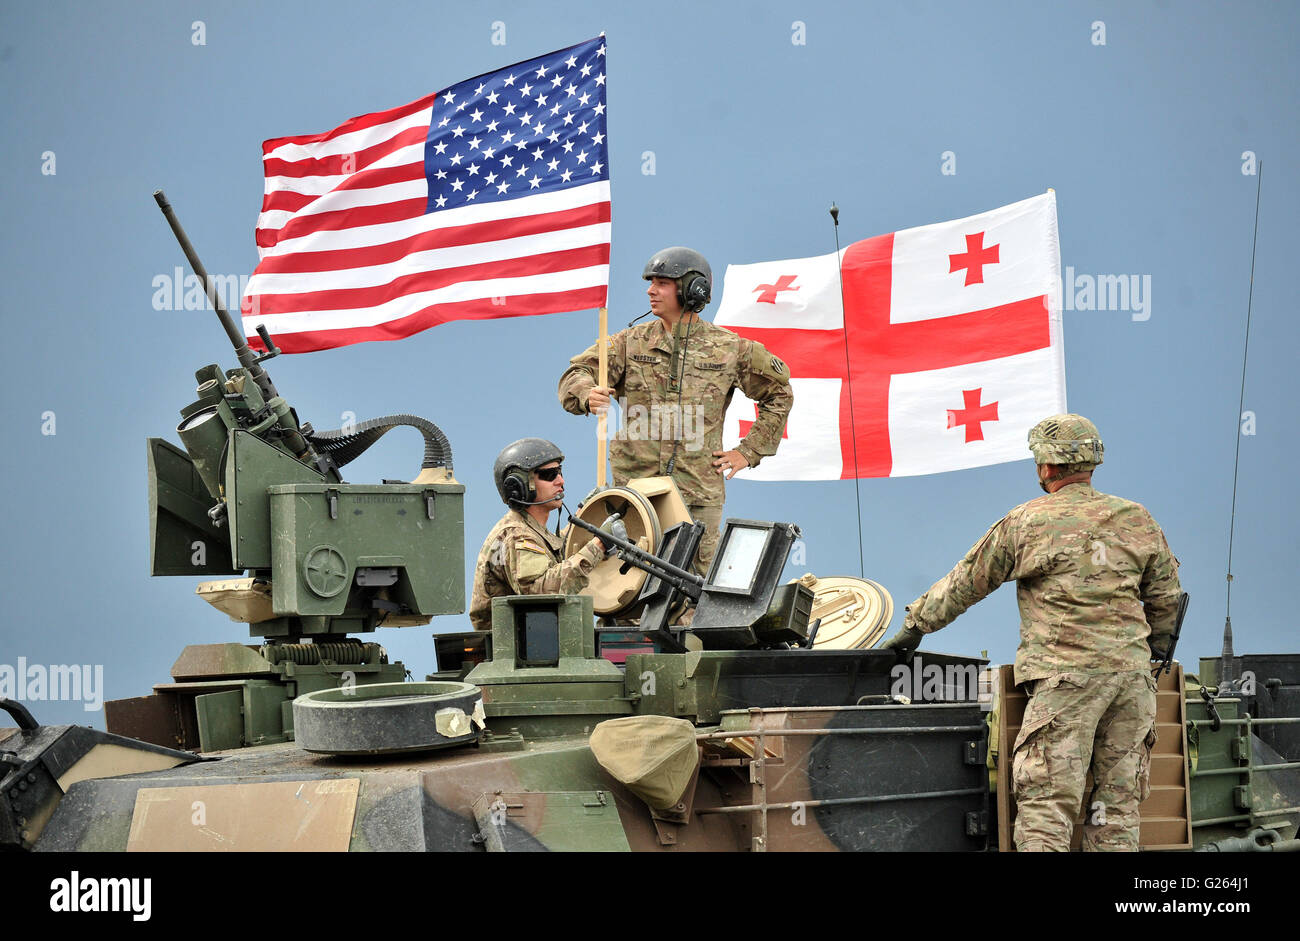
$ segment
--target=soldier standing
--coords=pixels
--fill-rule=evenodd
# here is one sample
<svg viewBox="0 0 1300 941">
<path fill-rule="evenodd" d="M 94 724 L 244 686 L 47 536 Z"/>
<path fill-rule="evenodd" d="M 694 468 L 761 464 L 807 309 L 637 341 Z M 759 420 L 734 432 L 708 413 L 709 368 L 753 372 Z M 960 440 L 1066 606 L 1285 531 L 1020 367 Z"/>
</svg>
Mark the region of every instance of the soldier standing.
<svg viewBox="0 0 1300 941">
<path fill-rule="evenodd" d="M 697 559 L 697 569 L 705 573 L 716 549 L 725 495 L 725 479 L 775 453 L 793 402 L 787 366 L 758 342 L 746 339 L 697 316 L 711 298 L 712 272 L 703 256 L 687 247 L 669 247 L 653 255 L 642 272 L 655 321 L 621 331 L 608 339 L 609 387 L 597 386 L 598 347 L 594 345 L 573 358 L 557 389 L 562 407 L 575 414 L 593 414 L 605 410 L 613 397 L 621 401 L 623 425 L 611 444 L 612 467 L 616 486 L 634 478 L 672 475 L 694 520 L 706 524 Z M 757 416 L 747 435 L 734 450 L 722 450 L 723 419 L 736 388 L 757 403 Z"/>
<path fill-rule="evenodd" d="M 1155 742 L 1156 688 L 1149 660 L 1164 657 L 1173 632 L 1180 593 L 1176 561 L 1158 524 L 1142 505 L 1095 491 L 1091 485 L 1092 470 L 1102 462 L 1103 446 L 1095 425 L 1084 417 L 1070 414 L 1046 418 L 1028 433 L 1040 486 L 1048 495 L 1018 506 L 992 527 L 954 569 L 908 606 L 902 629 L 883 646 L 908 651 L 1008 580 L 1016 580 L 1022 632 L 1013 675 L 1030 697 L 1013 753 L 1012 777 L 1017 805 L 1015 840 L 1018 851 L 1067 851 L 1084 795 L 1085 777 L 1091 769 L 1095 786 L 1088 798 L 1082 849 L 1136 851 L 1139 837 L 1139 804 L 1147 796 L 1150 752 Z"/>
<path fill-rule="evenodd" d="M 594 537 L 569 559 L 563 559 L 563 538 L 547 531 L 548 514 L 561 508 L 564 492 L 562 469 L 563 453 L 551 442 L 537 438 L 523 438 L 505 447 L 495 461 L 493 475 L 499 494 L 510 509 L 490 531 L 478 556 L 469 613 L 474 630 L 491 630 L 492 599 L 499 596 L 554 593 L 573 594 L 585 588 L 591 571 L 608 553 L 603 543 Z M 626 527 L 616 515 L 608 517 L 601 528 L 626 539 Z"/>
</svg>

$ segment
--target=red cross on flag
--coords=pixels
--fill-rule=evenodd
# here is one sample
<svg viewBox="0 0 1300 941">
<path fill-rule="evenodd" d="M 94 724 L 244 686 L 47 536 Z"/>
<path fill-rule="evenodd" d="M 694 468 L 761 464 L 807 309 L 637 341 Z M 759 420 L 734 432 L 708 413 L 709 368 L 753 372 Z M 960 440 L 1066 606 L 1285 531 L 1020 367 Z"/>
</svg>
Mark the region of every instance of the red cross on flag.
<svg viewBox="0 0 1300 941">
<path fill-rule="evenodd" d="M 843 302 L 835 255 L 728 267 L 715 324 L 759 341 L 788 364 L 795 400 L 779 452 L 741 476 L 763 480 L 821 479 L 922 475 L 1028 458 L 1027 431 L 1045 416 L 1067 412 L 1059 287 L 1060 269 L 1055 196 L 1049 193 L 965 219 L 909 229 L 857 242 L 842 250 Z M 727 414 L 723 442 L 730 449 L 741 439 L 740 429 L 755 418 L 755 403 L 737 393 Z"/>
</svg>

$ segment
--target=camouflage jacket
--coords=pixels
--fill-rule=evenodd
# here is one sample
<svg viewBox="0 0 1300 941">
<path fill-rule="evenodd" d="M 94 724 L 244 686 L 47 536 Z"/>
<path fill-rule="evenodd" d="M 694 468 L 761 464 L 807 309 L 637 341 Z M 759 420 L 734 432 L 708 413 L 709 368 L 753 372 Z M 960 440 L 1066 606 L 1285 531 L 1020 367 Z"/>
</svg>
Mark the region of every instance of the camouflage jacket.
<svg viewBox="0 0 1300 941">
<path fill-rule="evenodd" d="M 679 439 L 673 475 L 687 505 L 722 506 L 726 483 L 713 465 L 713 451 L 723 449 L 723 420 L 736 388 L 757 403 L 756 419 L 737 449 L 753 467 L 777 451 L 793 401 L 787 366 L 761 344 L 703 320 L 691 322 L 681 387 L 676 379 L 683 369 L 676 355 L 676 339 L 659 320 L 618 332 L 608 340 L 608 377 L 622 412 L 623 425 L 611 437 L 611 464 L 617 486 L 630 479 L 664 474 Z M 598 352 L 595 344 L 574 358 L 558 384 L 561 405 L 573 414 L 587 414 L 587 395 L 596 384 Z M 685 324 L 679 324 L 678 335 L 685 338 Z"/>
<path fill-rule="evenodd" d="M 949 573 L 908 606 L 904 624 L 928 633 L 941 629 L 1004 582 L 1015 579 L 1022 626 L 1014 670 L 1017 685 L 1056 672 L 1107 673 L 1143 670 L 1149 667 L 1148 636 L 1168 636 L 1173 631 L 1180 590 L 1177 560 L 1171 553 L 1161 528 L 1142 505 L 1096 491 L 1089 483 L 1075 483 L 1017 507 L 996 523 Z"/>
<path fill-rule="evenodd" d="M 548 531 L 527 514 L 512 508 L 497 523 L 487 536 L 477 560 L 469 613 L 474 630 L 491 630 L 492 599 L 499 596 L 557 593 L 578 593 L 585 587 L 591 570 L 605 557 L 600 542 L 594 538 L 567 560 L 562 557 L 564 540 Z"/>
</svg>

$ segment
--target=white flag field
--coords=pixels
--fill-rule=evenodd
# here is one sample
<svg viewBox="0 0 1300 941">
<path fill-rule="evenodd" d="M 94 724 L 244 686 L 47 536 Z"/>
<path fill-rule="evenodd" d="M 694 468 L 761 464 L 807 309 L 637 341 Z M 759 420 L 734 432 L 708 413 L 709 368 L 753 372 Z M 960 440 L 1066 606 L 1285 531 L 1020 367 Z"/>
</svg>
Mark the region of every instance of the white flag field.
<svg viewBox="0 0 1300 941">
<path fill-rule="evenodd" d="M 727 267 L 716 324 L 761 342 L 789 365 L 794 403 L 778 453 L 739 475 L 757 481 L 925 475 L 1029 458 L 1027 431 L 1042 418 L 1067 411 L 1060 295 L 1060 263 L 1055 194 L 1049 193 L 964 219 L 908 229 L 850 244 L 838 254 Z M 737 392 L 724 421 L 724 447 L 734 448 L 756 417 L 755 403 Z M 843 297 L 837 268 L 842 267 Z"/>
</svg>

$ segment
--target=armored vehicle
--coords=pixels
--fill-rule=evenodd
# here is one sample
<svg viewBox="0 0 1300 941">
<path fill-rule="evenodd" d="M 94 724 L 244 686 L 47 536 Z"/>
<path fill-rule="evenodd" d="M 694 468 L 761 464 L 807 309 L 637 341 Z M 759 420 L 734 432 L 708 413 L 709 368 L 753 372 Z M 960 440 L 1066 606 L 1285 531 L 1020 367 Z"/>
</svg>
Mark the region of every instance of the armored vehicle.
<svg viewBox="0 0 1300 941">
<path fill-rule="evenodd" d="M 992 672 L 983 658 L 873 649 L 893 614 L 888 592 L 860 578 L 780 582 L 796 523 L 727 519 L 715 559 L 705 576 L 689 569 L 700 535 L 669 479 L 655 478 L 597 492 L 574 515 L 568 550 L 575 551 L 611 511 L 627 520 L 627 540 L 601 535 L 616 546 L 584 594 L 495 598 L 490 631 L 436 636 L 438 671 L 415 683 L 365 634 L 464 612 L 464 488 L 454 479 L 451 443 L 432 422 L 401 414 L 330 432 L 315 432 L 279 395 L 262 364 L 277 352 L 264 330 L 261 355 L 247 347 L 160 192 L 157 197 L 234 344 L 239 367 L 198 369 L 196 399 L 181 411 L 180 447 L 158 438 L 148 442 L 151 571 L 158 576 L 209 576 L 196 593 L 250 630 L 257 643 L 187 646 L 152 695 L 106 703 L 107 730 L 42 726 L 21 704 L 1 701 L 18 728 L 0 732 L 0 846 L 33 850 L 943 850 L 1008 849 L 1012 817 L 1006 756 L 1024 705 L 1006 670 Z M 1152 797 L 1143 805 L 1142 844 L 1149 848 L 1283 849 L 1296 847 L 1300 657 L 1232 657 L 1204 663 L 1197 683 L 1176 667 L 1162 673 Z M 416 426 L 426 440 L 423 466 L 411 482 L 347 483 L 340 470 L 389 429 Z"/>
</svg>

